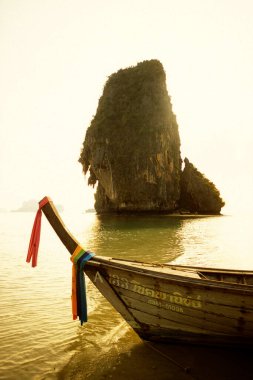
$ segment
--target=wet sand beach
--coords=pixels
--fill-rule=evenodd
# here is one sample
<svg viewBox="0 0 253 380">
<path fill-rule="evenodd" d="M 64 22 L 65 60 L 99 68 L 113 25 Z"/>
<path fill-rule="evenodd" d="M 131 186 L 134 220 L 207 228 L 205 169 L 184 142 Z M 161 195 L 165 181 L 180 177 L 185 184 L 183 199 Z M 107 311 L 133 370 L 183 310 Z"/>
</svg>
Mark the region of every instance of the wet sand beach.
<svg viewBox="0 0 253 380">
<path fill-rule="evenodd" d="M 252 349 L 211 347 L 171 344 L 172 345 L 150 342 L 144 342 L 129 328 L 124 324 L 119 328 L 128 330 L 116 341 L 111 340 L 111 345 L 105 349 L 98 344 L 91 347 L 85 352 L 80 349 L 58 375 L 58 379 L 71 380 L 78 380 L 85 379 L 96 380 L 100 379 L 121 380 L 129 379 L 134 380 L 146 379 L 169 380 L 189 380 L 193 379 L 200 380 L 252 380 L 253 374 Z"/>
</svg>

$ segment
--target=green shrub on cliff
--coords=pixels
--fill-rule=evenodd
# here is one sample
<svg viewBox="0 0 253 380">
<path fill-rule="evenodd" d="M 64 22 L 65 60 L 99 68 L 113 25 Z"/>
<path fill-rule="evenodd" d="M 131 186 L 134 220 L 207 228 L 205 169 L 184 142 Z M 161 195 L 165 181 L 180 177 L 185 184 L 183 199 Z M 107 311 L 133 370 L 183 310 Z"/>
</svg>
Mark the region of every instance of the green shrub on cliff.
<svg viewBox="0 0 253 380">
<path fill-rule="evenodd" d="M 199 213 L 208 214 L 218 214 L 222 208 L 225 204 L 221 197 L 220 198 L 220 193 L 213 183 L 209 180 L 192 165 L 187 158 L 184 159 L 185 167 L 182 173 L 181 180 L 181 195 L 179 204 L 181 208 L 188 210 L 193 213 L 195 212 Z"/>
</svg>

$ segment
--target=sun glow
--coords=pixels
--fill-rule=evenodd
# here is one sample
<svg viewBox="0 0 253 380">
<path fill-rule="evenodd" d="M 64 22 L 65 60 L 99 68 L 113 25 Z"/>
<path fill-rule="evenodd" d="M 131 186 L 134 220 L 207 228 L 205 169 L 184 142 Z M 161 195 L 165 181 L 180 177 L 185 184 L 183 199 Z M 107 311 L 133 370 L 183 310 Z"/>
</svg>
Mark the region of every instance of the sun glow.
<svg viewBox="0 0 253 380">
<path fill-rule="evenodd" d="M 253 51 L 252 47 L 253 27 L 251 20 L 253 4 L 245 0 L 241 4 L 227 0 L 219 1 L 143 1 L 119 2 L 115 0 L 90 2 L 78 0 L 51 1 L 35 2 L 31 0 L 18 0 L 0 2 L 1 31 L 0 35 L 1 55 L 0 67 L 1 83 L 0 90 L 1 112 L 1 197 L 0 208 L 17 208 L 25 200 L 36 198 L 40 199 L 47 194 L 67 207 L 84 209 L 93 206 L 93 191 L 87 187 L 78 159 L 85 131 L 96 111 L 97 104 L 107 77 L 118 69 L 133 65 L 143 60 L 154 58 L 161 60 L 167 74 L 168 89 L 179 125 L 183 157 L 187 157 L 215 183 L 227 205 L 224 211 L 253 210 L 251 195 L 253 188 L 253 181 L 248 169 L 253 140 L 252 128 L 253 112 L 250 104 L 253 93 Z"/>
</svg>

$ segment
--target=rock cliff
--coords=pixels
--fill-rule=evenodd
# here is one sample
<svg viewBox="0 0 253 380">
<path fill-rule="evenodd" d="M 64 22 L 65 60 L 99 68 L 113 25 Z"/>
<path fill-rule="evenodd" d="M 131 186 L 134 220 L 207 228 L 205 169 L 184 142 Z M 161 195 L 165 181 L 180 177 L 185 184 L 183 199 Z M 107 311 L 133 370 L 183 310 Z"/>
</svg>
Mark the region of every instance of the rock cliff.
<svg viewBox="0 0 253 380">
<path fill-rule="evenodd" d="M 225 204 L 221 198 L 219 192 L 216 188 L 214 184 L 206 178 L 203 174 L 199 172 L 187 158 L 184 159 L 185 166 L 181 176 L 181 181 L 180 188 L 181 194 L 180 198 L 179 203 L 180 208 L 190 211 L 191 213 L 214 214 L 219 214 L 221 209 Z"/>
<path fill-rule="evenodd" d="M 82 165 L 85 174 L 89 171 L 88 185 L 94 185 L 98 183 L 95 198 L 95 208 L 98 213 L 109 212 L 172 212 L 181 207 L 187 208 L 181 194 L 186 194 L 189 200 L 188 190 L 181 191 L 181 187 L 190 175 L 181 172 L 180 139 L 176 120 L 166 86 L 166 77 L 163 67 L 159 61 L 155 60 L 141 62 L 134 67 L 118 71 L 109 77 L 104 87 L 103 93 L 99 101 L 96 114 L 87 130 L 79 160 Z M 201 206 L 197 211 L 201 211 Z"/>
</svg>

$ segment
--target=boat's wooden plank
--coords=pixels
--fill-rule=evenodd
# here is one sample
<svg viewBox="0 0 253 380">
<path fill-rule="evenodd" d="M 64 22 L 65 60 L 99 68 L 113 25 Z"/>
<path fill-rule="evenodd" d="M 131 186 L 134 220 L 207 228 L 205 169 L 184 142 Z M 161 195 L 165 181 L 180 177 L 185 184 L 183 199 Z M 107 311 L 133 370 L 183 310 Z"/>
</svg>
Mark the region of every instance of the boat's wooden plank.
<svg viewBox="0 0 253 380">
<path fill-rule="evenodd" d="M 169 299 L 174 296 L 178 296 L 183 298 L 183 304 L 188 303 L 188 307 L 200 301 L 211 305 L 229 306 L 233 308 L 240 308 L 244 313 L 253 311 L 253 298 L 251 292 L 243 294 L 235 289 L 222 289 L 202 286 L 198 286 L 194 284 L 185 282 L 183 283 L 171 279 L 167 280 L 149 276 L 145 276 L 145 274 L 133 273 L 119 269 L 118 268 L 108 268 L 104 268 L 107 274 L 109 282 L 117 287 L 131 289 L 141 294 L 150 293 L 155 290 L 156 294 L 156 298 Z"/>
<path fill-rule="evenodd" d="M 111 304 L 122 316 L 132 327 L 138 327 L 136 322 L 133 316 L 122 301 L 122 300 L 110 285 L 107 281 L 106 279 L 101 272 L 87 269 L 86 273 L 90 279 L 97 288 Z"/>
<path fill-rule="evenodd" d="M 177 323 L 191 324 L 194 326 L 203 328 L 203 326 L 211 331 L 222 330 L 230 331 L 231 334 L 244 333 L 252 334 L 253 326 L 252 317 L 252 313 L 241 313 L 239 308 L 233 305 L 234 307 L 215 304 L 207 304 L 204 299 L 200 301 L 195 297 L 196 306 L 200 305 L 200 308 L 194 307 L 190 302 L 186 305 L 180 304 L 180 294 L 182 294 L 182 289 L 178 287 L 176 292 L 161 294 L 161 290 L 156 293 L 152 292 L 152 286 L 154 291 L 155 286 L 149 284 L 150 287 L 144 287 L 137 282 L 131 282 L 131 279 L 126 277 L 122 278 L 115 274 L 114 268 L 113 271 L 114 275 L 107 277 L 109 283 L 115 290 L 112 294 L 118 293 L 119 297 L 123 297 L 123 306 L 125 304 L 134 308 L 141 307 L 144 312 L 152 312 L 156 309 L 156 314 L 166 319 L 170 309 L 172 316 L 177 314 Z M 107 282 L 106 277 L 100 272 L 93 271 L 91 278 L 98 287 L 102 278 L 104 282 Z M 127 314 L 119 310 L 123 307 L 121 306 L 118 297 L 114 302 L 114 307 L 120 311 L 122 315 Z M 107 293 L 111 293 L 111 289 L 102 290 L 100 286 L 100 291 L 108 298 Z M 159 295 L 159 298 L 151 297 L 149 294 Z M 191 303 L 194 299 L 192 294 L 190 299 Z M 246 320 L 250 315 L 251 321 Z M 165 307 L 156 307 L 160 304 Z M 178 297 L 178 304 L 175 297 Z M 163 299 L 166 295 L 168 299 Z M 158 289 L 157 284 L 155 289 Z M 172 295 L 173 299 L 169 298 Z M 130 320 L 130 318 L 124 318 Z"/>
<path fill-rule="evenodd" d="M 165 304 L 166 308 L 151 304 L 142 299 L 133 298 L 128 296 L 124 290 L 124 294 L 121 294 L 122 299 L 128 308 L 138 310 L 167 320 L 171 322 L 176 322 L 183 325 L 196 327 L 207 330 L 211 332 L 216 332 L 221 331 L 221 332 L 233 335 L 251 335 L 253 338 L 253 321 L 249 322 L 245 320 L 243 324 L 242 324 L 240 319 L 236 318 L 226 318 L 222 315 L 216 316 L 205 311 L 199 310 L 190 310 L 170 304 Z"/>
<path fill-rule="evenodd" d="M 198 272 L 199 271 L 206 271 L 216 273 L 226 273 L 237 274 L 239 275 L 244 274 L 253 275 L 253 270 L 242 270 L 234 269 L 207 267 L 179 265 L 175 264 L 165 263 L 166 264 L 161 264 L 163 265 L 171 268 L 177 270 L 177 269 L 184 270 L 193 270 Z"/>
<path fill-rule="evenodd" d="M 79 243 L 66 227 L 54 204 L 50 198 L 48 198 L 49 202 L 45 204 L 42 208 L 43 212 L 48 220 L 52 227 L 55 231 L 59 238 L 65 246 L 71 255 L 79 244 Z"/>
<path fill-rule="evenodd" d="M 163 317 L 158 317 L 145 312 L 129 308 L 130 311 L 138 321 L 141 325 L 145 325 L 147 330 L 149 325 L 150 326 L 151 326 L 163 329 L 164 330 L 175 330 L 180 332 L 191 333 L 200 334 L 213 335 L 217 335 L 220 333 L 216 332 L 211 332 L 208 330 L 200 328 L 193 326 L 182 324 L 176 321 L 169 321 L 166 319 L 161 318 Z M 225 335 L 227 334 L 223 334 L 221 335 Z"/>
<path fill-rule="evenodd" d="M 139 261 L 135 261 L 131 260 L 115 258 L 110 257 L 96 256 L 97 259 L 113 263 L 120 263 L 127 266 L 131 265 L 132 267 L 147 268 L 156 268 L 162 271 L 171 270 L 175 271 L 190 272 L 198 273 L 199 272 L 207 272 L 215 274 L 223 273 L 224 274 L 230 274 L 234 276 L 246 275 L 247 276 L 253 276 L 253 271 L 247 270 L 226 269 L 222 268 L 214 268 L 194 266 L 177 265 L 173 264 L 165 263 L 160 264 L 158 263 L 147 263 Z"/>
<path fill-rule="evenodd" d="M 147 330 L 136 330 L 140 337 L 146 340 L 169 343 L 174 343 L 193 344 L 226 346 L 224 347 L 231 346 L 251 347 L 253 343 L 252 337 L 243 336 L 219 335 L 220 334 L 214 335 L 187 332 L 183 331 L 164 329 L 160 327 L 149 326 Z"/>
<path fill-rule="evenodd" d="M 253 312 L 242 312 L 240 308 L 233 307 L 220 305 L 216 304 L 216 305 L 211 304 L 211 305 L 203 303 L 200 308 L 193 308 L 182 306 L 178 304 L 169 302 L 139 294 L 131 291 L 131 290 L 122 289 L 118 290 L 119 296 L 126 296 L 130 298 L 128 299 L 138 300 L 157 307 L 159 309 L 169 310 L 173 311 L 177 313 L 183 313 L 187 317 L 193 317 L 197 318 L 201 320 L 209 320 L 218 323 L 226 325 L 237 324 L 247 326 L 246 328 L 253 330 Z"/>
<path fill-rule="evenodd" d="M 248 274 L 242 273 L 244 274 L 238 274 L 222 272 L 211 272 L 203 270 L 204 271 L 199 271 L 198 274 L 204 279 L 214 281 L 220 281 L 226 283 L 231 283 L 247 285 L 253 285 L 253 276 L 252 274 Z"/>
<path fill-rule="evenodd" d="M 232 290 L 237 289 L 238 293 L 249 292 L 253 295 L 253 286 L 243 284 L 231 283 L 226 283 L 219 281 L 212 281 L 204 280 L 201 278 L 183 276 L 183 275 L 178 276 L 177 271 L 173 271 L 173 273 L 169 273 L 154 271 L 151 269 L 141 268 L 136 268 L 132 266 L 126 266 L 109 261 L 105 260 L 100 260 L 99 258 L 98 262 L 105 267 L 109 269 L 122 270 L 126 273 L 131 272 L 136 275 L 141 274 L 159 279 L 166 279 L 166 281 L 174 280 L 172 282 L 179 282 L 183 284 L 188 284 L 192 283 L 193 285 L 207 287 L 211 287 L 220 289 L 224 289 L 226 291 L 230 289 Z M 93 265 L 94 260 L 87 263 L 87 265 Z"/>
<path fill-rule="evenodd" d="M 185 277 L 189 277 L 198 279 L 202 279 L 201 278 L 197 271 L 190 270 L 188 271 L 179 269 L 175 270 L 172 268 L 161 265 L 150 265 L 143 263 L 138 263 L 134 262 L 130 264 L 132 268 L 145 269 L 154 272 L 168 274 L 170 274 Z M 122 264 L 129 265 L 129 262 L 120 261 L 115 259 L 111 263 L 118 264 L 116 263 Z"/>
</svg>

